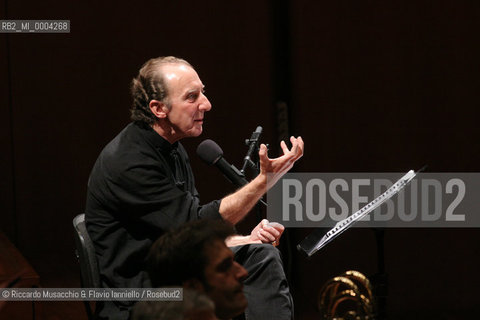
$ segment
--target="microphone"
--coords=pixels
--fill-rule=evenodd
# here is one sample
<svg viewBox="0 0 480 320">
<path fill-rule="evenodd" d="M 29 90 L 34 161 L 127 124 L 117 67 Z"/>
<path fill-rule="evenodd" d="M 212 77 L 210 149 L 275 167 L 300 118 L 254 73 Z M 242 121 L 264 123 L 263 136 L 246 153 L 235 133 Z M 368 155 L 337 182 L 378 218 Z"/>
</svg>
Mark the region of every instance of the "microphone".
<svg viewBox="0 0 480 320">
<path fill-rule="evenodd" d="M 242 167 L 241 172 L 244 173 L 246 168 L 249 164 L 254 166 L 255 167 L 254 163 L 251 159 L 252 154 L 256 151 L 258 142 L 259 139 L 263 129 L 261 126 L 258 126 L 254 132 L 252 134 L 251 138 L 247 140 L 245 140 L 246 145 L 250 147 L 249 148 L 247 154 L 244 159 L 244 162 Z"/>
<path fill-rule="evenodd" d="M 247 184 L 248 182 L 244 177 L 244 176 L 235 166 L 228 163 L 223 157 L 223 151 L 217 143 L 209 139 L 207 139 L 198 145 L 197 150 L 197 155 L 204 161 L 209 165 L 214 165 L 223 173 L 225 177 L 233 183 L 236 187 L 241 187 Z"/>
</svg>

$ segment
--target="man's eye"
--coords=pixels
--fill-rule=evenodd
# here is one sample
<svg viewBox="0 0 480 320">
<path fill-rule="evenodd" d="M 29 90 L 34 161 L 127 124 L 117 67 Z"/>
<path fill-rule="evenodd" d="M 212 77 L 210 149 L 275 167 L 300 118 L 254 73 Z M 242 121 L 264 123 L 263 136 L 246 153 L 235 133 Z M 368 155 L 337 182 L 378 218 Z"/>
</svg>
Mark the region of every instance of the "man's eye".
<svg viewBox="0 0 480 320">
<path fill-rule="evenodd" d="M 195 101 L 197 99 L 198 95 L 197 93 L 192 93 L 188 94 L 187 98 L 188 100 Z"/>
<path fill-rule="evenodd" d="M 218 271 L 221 272 L 226 272 L 231 268 L 233 264 L 233 260 L 228 260 L 226 261 L 225 261 L 218 266 Z"/>
</svg>

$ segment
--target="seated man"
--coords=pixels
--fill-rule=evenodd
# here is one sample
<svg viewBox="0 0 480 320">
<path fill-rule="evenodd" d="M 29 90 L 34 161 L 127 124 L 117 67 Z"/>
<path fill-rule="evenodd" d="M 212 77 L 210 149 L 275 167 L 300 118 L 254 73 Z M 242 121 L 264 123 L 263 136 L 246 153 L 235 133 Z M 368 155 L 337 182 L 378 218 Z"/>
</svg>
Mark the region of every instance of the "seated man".
<svg viewBox="0 0 480 320">
<path fill-rule="evenodd" d="M 219 320 L 215 315 L 215 305 L 207 296 L 200 292 L 188 289 L 183 289 L 183 301 L 142 301 L 137 303 L 133 309 L 132 320 Z"/>
<path fill-rule="evenodd" d="M 153 242 L 165 232 L 186 222 L 199 219 L 222 219 L 232 224 L 240 222 L 269 188 L 288 171 L 303 154 L 303 142 L 301 138 L 291 138 L 292 148 L 290 150 L 282 140 L 281 146 L 284 154 L 280 158 L 268 159 L 266 146 L 262 144 L 259 151 L 260 165 L 260 174 L 248 184 L 223 199 L 200 205 L 188 156 L 179 140 L 188 137 L 197 137 L 202 133 L 204 116 L 212 107 L 204 92 L 204 85 L 191 65 L 184 60 L 173 57 L 162 57 L 149 60 L 140 70 L 132 85 L 133 106 L 131 112 L 132 122 L 105 147 L 97 159 L 89 179 L 86 207 L 86 225 L 95 247 L 101 278 L 102 286 L 109 288 L 141 288 L 150 286 L 150 281 L 145 270 L 144 260 Z M 247 313 L 252 319 L 269 316 L 273 319 L 289 319 L 292 315 L 292 301 L 277 250 L 272 245 L 278 242 L 282 228 L 271 227 L 264 221 L 258 225 L 250 235 L 231 237 L 228 246 L 236 246 L 235 257 L 240 259 L 252 276 L 246 282 L 247 299 L 254 291 L 256 304 L 250 303 Z M 96 313 L 99 319 L 128 319 L 132 303 L 106 301 L 97 303 Z M 274 259 L 269 272 L 256 266 L 261 259 Z M 242 246 L 253 243 L 269 243 L 262 246 Z M 267 182 L 267 173 L 271 174 Z"/>
<path fill-rule="evenodd" d="M 225 240 L 234 234 L 234 229 L 229 225 L 220 221 L 200 220 L 188 223 L 178 228 L 166 233 L 153 244 L 147 259 L 147 269 L 154 287 L 176 286 L 194 290 L 204 293 L 210 297 L 215 304 L 215 314 L 220 319 L 230 319 L 244 312 L 247 305 L 247 301 L 243 291 L 243 282 L 247 276 L 247 271 L 235 261 L 233 253 L 225 244 Z"/>
</svg>

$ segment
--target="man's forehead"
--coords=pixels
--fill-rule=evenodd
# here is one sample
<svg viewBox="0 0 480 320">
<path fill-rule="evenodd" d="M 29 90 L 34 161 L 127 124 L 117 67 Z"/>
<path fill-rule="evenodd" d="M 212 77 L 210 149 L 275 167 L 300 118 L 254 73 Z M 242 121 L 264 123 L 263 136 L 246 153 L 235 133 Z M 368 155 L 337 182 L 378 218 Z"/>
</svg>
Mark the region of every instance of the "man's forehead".
<svg viewBox="0 0 480 320">
<path fill-rule="evenodd" d="M 226 246 L 225 242 L 219 239 L 217 239 L 206 245 L 204 250 L 207 256 L 208 262 L 208 264 L 214 267 L 219 264 L 223 262 L 225 259 L 229 259 L 233 256 L 233 252 Z"/>
<path fill-rule="evenodd" d="M 168 63 L 160 66 L 161 69 L 163 73 L 163 75 L 166 80 L 170 80 L 181 77 L 185 74 L 192 73 L 196 73 L 194 69 L 191 67 L 185 64 L 181 63 Z"/>
<path fill-rule="evenodd" d="M 168 87 L 172 89 L 175 87 L 183 91 L 187 91 L 195 88 L 199 86 L 203 88 L 203 84 L 195 70 L 191 67 L 185 64 L 179 63 L 171 63 L 161 66 L 162 73 L 166 83 Z"/>
</svg>

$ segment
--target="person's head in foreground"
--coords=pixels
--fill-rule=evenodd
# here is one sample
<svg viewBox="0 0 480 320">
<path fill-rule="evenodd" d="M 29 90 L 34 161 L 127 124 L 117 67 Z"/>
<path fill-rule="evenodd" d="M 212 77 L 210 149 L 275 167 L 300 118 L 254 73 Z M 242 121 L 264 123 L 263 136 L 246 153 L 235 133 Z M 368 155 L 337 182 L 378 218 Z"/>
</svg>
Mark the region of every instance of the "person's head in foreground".
<svg viewBox="0 0 480 320">
<path fill-rule="evenodd" d="M 247 275 L 247 271 L 239 264 L 235 262 L 233 252 L 225 245 L 225 239 L 235 233 L 233 227 L 221 221 L 205 219 L 187 223 L 179 228 L 167 232 L 154 243 L 147 259 L 147 267 L 153 287 L 177 286 L 202 292 L 208 295 L 215 304 L 215 313 L 219 319 L 229 319 L 242 313 L 248 304 L 243 291 L 243 281 Z"/>
<path fill-rule="evenodd" d="M 194 290 L 183 289 L 183 299 L 180 301 L 142 301 L 137 303 L 133 309 L 132 320 L 216 320 L 214 303 L 204 294 Z"/>
</svg>

